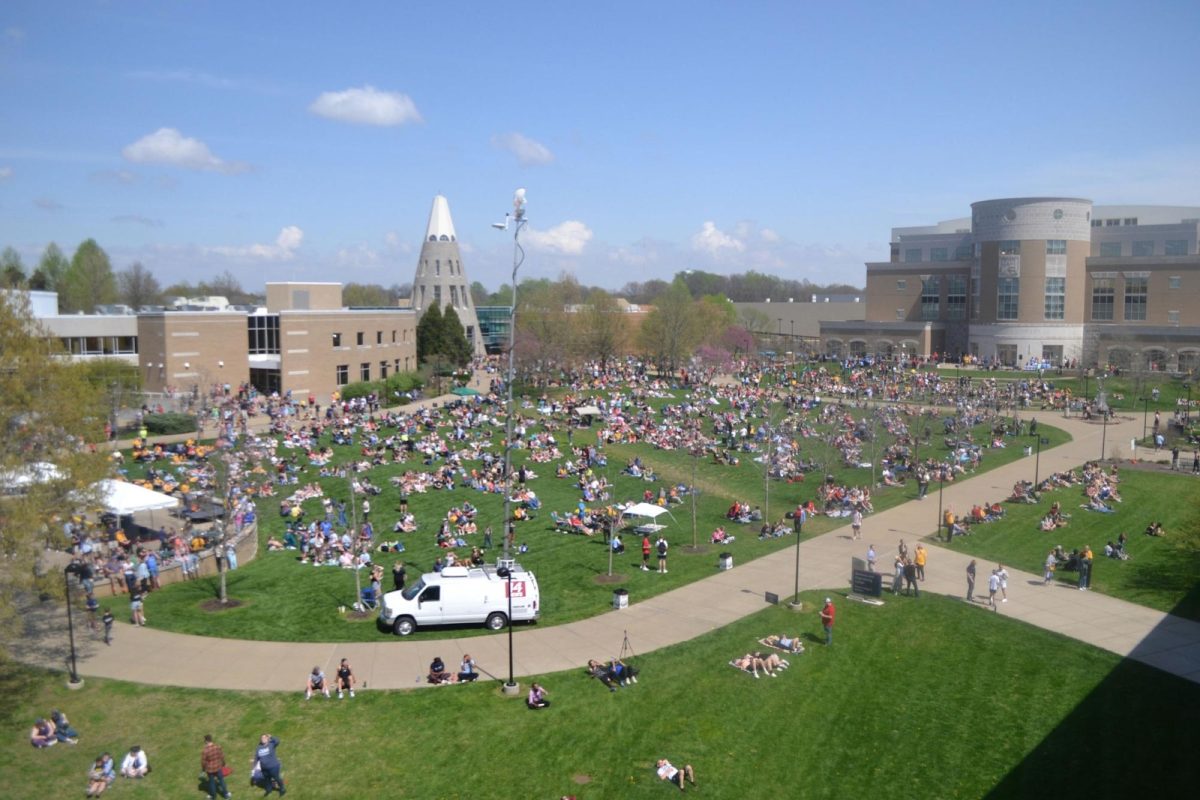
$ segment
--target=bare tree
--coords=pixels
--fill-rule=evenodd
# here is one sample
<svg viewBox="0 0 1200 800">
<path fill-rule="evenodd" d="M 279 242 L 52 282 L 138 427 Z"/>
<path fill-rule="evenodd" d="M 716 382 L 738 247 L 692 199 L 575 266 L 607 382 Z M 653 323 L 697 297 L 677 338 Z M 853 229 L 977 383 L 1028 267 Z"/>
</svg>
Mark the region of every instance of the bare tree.
<svg viewBox="0 0 1200 800">
<path fill-rule="evenodd" d="M 159 304 L 162 298 L 161 287 L 151 271 L 139 262 L 134 262 L 130 267 L 117 275 L 118 290 L 121 301 L 136 311 L 141 311 L 144 307 Z"/>
</svg>

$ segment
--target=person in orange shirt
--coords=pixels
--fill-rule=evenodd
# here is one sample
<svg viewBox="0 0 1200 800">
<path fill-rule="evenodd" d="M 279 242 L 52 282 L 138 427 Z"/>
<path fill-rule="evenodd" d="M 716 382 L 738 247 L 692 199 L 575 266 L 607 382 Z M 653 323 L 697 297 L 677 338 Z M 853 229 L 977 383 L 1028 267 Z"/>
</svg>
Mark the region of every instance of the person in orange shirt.
<svg viewBox="0 0 1200 800">
<path fill-rule="evenodd" d="M 917 576 L 920 581 L 924 581 L 925 577 L 924 570 L 927 558 L 927 552 L 921 543 L 916 545 L 914 561 L 917 572 Z"/>
</svg>

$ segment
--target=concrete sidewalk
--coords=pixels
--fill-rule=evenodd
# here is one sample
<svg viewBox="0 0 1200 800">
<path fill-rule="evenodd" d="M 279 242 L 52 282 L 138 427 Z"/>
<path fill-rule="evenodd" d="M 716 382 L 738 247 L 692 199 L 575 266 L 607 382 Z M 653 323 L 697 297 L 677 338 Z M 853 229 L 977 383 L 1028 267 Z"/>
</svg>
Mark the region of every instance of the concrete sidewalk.
<svg viewBox="0 0 1200 800">
<path fill-rule="evenodd" d="M 366 688 L 395 689 L 421 687 L 429 663 L 437 656 L 453 667 L 463 652 L 470 652 L 486 675 L 507 678 L 508 648 L 505 634 L 413 642 L 382 638 L 379 642 L 339 644 L 258 642 L 183 635 L 117 624 L 114 644 L 108 648 L 87 632 L 77 636 L 80 674 L 146 683 L 216 689 L 301 691 L 310 668 L 318 664 L 330 675 L 340 658 L 348 658 Z M 795 550 L 789 548 L 620 610 L 565 625 L 522 629 L 515 633 L 514 671 L 519 677 L 581 667 L 590 659 L 617 655 L 626 634 L 638 655 L 683 642 L 763 609 L 765 591 L 790 597 L 794 584 Z M 998 605 L 998 612 L 1200 683 L 1200 624 L 1092 592 L 1042 585 L 1040 576 L 1009 569 L 1009 602 Z M 913 501 L 867 518 L 862 541 L 851 541 L 848 526 L 802 543 L 800 589 L 848 587 L 852 557 L 864 558 L 867 544 L 875 544 L 882 565 L 890 565 L 901 537 L 912 546 L 937 528 L 937 500 L 933 494 L 924 502 Z M 1140 419 L 1109 424 L 1105 435 L 1099 425 L 1042 414 L 1042 421 L 1067 429 L 1075 438 L 1071 443 L 1041 453 L 1041 476 L 1098 458 L 1103 435 L 1108 456 L 1125 457 L 1125 444 L 1142 429 Z M 946 487 L 943 503 L 961 510 L 980 500 L 1006 497 L 1017 480 L 1034 478 L 1032 456 Z M 27 647 L 16 656 L 29 663 L 62 670 L 67 649 L 61 608 L 45 607 L 31 613 Z M 968 556 L 928 544 L 929 559 L 922 591 L 963 597 Z M 986 596 L 991 564 L 980 563 L 976 594 Z M 893 602 L 920 602 L 899 597 Z M 980 604 L 980 614 L 993 612 Z"/>
</svg>

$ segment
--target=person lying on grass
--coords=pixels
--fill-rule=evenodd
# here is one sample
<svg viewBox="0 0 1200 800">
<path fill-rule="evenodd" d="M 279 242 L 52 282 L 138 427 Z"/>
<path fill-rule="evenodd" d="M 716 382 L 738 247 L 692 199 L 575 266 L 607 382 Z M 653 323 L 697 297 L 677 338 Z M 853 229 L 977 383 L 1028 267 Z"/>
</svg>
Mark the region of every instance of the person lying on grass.
<svg viewBox="0 0 1200 800">
<path fill-rule="evenodd" d="M 684 765 L 682 769 L 674 767 L 667 759 L 658 759 L 656 766 L 656 772 L 660 780 L 664 780 L 678 786 L 681 791 L 685 791 L 685 780 L 696 786 L 695 774 L 692 765 L 688 764 Z"/>
<path fill-rule="evenodd" d="M 771 677 L 775 677 L 778 670 L 790 666 L 789 662 L 774 654 L 765 657 L 760 653 L 748 653 L 730 662 L 734 666 L 742 670 L 753 674 L 755 678 L 759 678 L 759 669 Z"/>
<path fill-rule="evenodd" d="M 804 647 L 798 636 L 777 635 L 773 634 L 760 640 L 761 643 L 769 647 L 785 651 L 789 653 L 800 653 L 804 651 Z"/>
</svg>

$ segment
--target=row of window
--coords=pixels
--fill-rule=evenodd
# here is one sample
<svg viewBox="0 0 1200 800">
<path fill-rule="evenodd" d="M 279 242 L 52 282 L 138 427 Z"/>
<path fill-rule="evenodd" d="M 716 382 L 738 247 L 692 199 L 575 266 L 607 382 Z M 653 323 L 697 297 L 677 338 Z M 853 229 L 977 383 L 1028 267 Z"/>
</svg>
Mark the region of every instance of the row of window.
<svg viewBox="0 0 1200 800">
<path fill-rule="evenodd" d="M 1163 251 L 1160 255 L 1171 256 L 1188 256 L 1188 240 L 1166 240 L 1163 244 Z M 1155 256 L 1155 241 L 1133 241 L 1131 255 L 1135 257 Z M 1122 242 L 1100 242 L 1099 247 L 1099 257 L 1120 257 L 1124 255 Z"/>
<path fill-rule="evenodd" d="M 60 337 L 63 347 L 67 353 L 77 356 L 94 355 L 136 355 L 138 351 L 138 338 L 134 336 L 111 336 L 107 337 Z"/>
<path fill-rule="evenodd" d="M 1126 226 L 1136 226 L 1138 223 L 1138 218 L 1114 218 L 1100 219 L 1098 218 L 1091 221 L 1091 227 L 1115 227 L 1123 225 Z"/>
<path fill-rule="evenodd" d="M 379 362 L 379 380 L 386 380 L 391 372 L 401 372 L 401 359 L 397 358 L 389 362 L 385 360 Z M 336 385 L 340 387 L 349 383 L 349 365 L 344 364 L 335 366 L 335 377 Z M 372 362 L 361 362 L 359 366 L 359 381 L 368 382 L 372 380 Z M 405 357 L 405 367 L 409 367 L 409 359 Z"/>
<path fill-rule="evenodd" d="M 343 334 L 335 331 L 332 335 L 332 346 L 335 348 L 341 347 Z M 364 332 L 360 331 L 356 333 L 356 346 L 364 346 L 366 339 Z M 384 331 L 376 331 L 375 344 L 380 345 L 384 344 Z M 390 343 L 397 343 L 398 339 L 397 330 L 393 329 L 391 333 Z M 401 341 L 406 342 L 409 340 L 409 330 L 405 329 Z"/>
<path fill-rule="evenodd" d="M 446 259 L 447 275 L 455 275 L 462 276 L 461 263 L 455 260 Z M 442 262 L 439 258 L 434 260 L 434 276 L 441 276 L 442 272 Z M 423 263 L 423 273 L 427 273 L 429 267 L 428 258 Z"/>
<path fill-rule="evenodd" d="M 450 285 L 450 292 L 449 305 L 456 308 L 469 308 L 471 302 L 469 290 L 465 285 Z M 436 283 L 432 288 L 432 302 L 440 306 L 443 305 L 442 286 Z M 427 308 L 427 287 L 423 285 L 419 287 L 420 295 L 419 308 Z"/>
<path fill-rule="evenodd" d="M 929 251 L 929 261 L 934 262 L 946 262 L 950 260 L 949 256 L 950 250 L 946 247 L 932 247 Z M 954 251 L 954 260 L 959 261 L 971 260 L 973 251 L 971 245 L 958 245 Z M 905 249 L 905 262 L 921 262 L 923 258 L 923 250 L 919 248 Z"/>
</svg>

